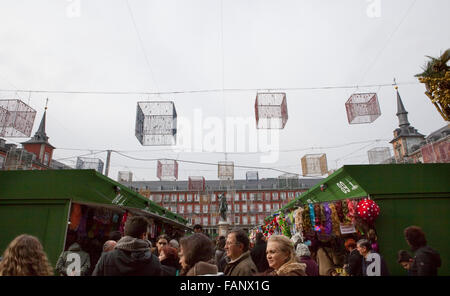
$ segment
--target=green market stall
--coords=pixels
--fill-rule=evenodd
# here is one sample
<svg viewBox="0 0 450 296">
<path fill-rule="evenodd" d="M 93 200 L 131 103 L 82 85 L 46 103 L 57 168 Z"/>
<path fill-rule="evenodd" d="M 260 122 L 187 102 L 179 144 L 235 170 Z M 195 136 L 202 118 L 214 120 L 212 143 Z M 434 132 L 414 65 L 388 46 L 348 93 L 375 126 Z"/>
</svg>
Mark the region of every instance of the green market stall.
<svg viewBox="0 0 450 296">
<path fill-rule="evenodd" d="M 376 229 L 379 251 L 386 261 L 391 275 L 407 275 L 397 262 L 397 253 L 400 249 L 411 251 L 404 238 L 403 231 L 406 227 L 413 225 L 420 226 L 424 231 L 429 245 L 439 251 L 443 264 L 438 271 L 439 275 L 450 275 L 450 265 L 445 263 L 450 261 L 450 197 L 450 164 L 399 164 L 377 165 L 352 165 L 344 166 L 278 211 L 275 216 L 267 217 L 267 225 L 272 226 L 275 222 L 284 235 L 291 235 L 289 226 L 295 226 L 294 210 L 326 204 L 330 205 L 351 203 L 355 205 L 362 201 L 367 200 L 379 207 L 379 215 L 368 228 L 358 224 L 344 208 L 344 215 L 340 226 L 355 226 L 357 234 L 363 234 L 369 227 Z M 344 237 L 347 229 L 340 228 Z M 315 231 L 324 231 L 316 226 Z M 336 226 L 333 220 L 333 233 Z"/>
<path fill-rule="evenodd" d="M 63 250 L 67 247 L 66 240 L 68 232 L 77 233 L 78 237 L 84 238 L 90 242 L 97 242 L 96 249 L 100 248 L 110 232 L 123 230 L 123 225 L 127 217 L 131 215 L 139 215 L 147 217 L 151 222 L 150 239 L 155 239 L 160 233 L 167 233 L 173 237 L 182 236 L 187 231 L 193 231 L 186 226 L 187 222 L 184 218 L 171 212 L 133 191 L 123 185 L 108 178 L 94 170 L 53 170 L 35 171 L 0 171 L 0 252 L 2 253 L 12 239 L 21 234 L 26 233 L 38 237 L 42 243 L 51 263 L 55 266 L 57 259 Z"/>
</svg>

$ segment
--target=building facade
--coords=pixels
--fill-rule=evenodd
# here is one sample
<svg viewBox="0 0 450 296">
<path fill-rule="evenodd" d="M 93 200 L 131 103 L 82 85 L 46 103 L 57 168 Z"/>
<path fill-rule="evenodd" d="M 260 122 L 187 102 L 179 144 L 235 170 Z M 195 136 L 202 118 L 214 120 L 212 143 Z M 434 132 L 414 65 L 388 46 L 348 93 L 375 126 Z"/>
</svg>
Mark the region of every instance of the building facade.
<svg viewBox="0 0 450 296">
<path fill-rule="evenodd" d="M 227 220 L 231 227 L 237 227 L 247 230 L 264 223 L 264 218 L 276 211 L 320 181 L 321 179 L 287 179 L 270 178 L 255 181 L 241 180 L 234 180 L 231 187 L 218 180 L 205 181 L 205 190 L 200 191 L 190 190 L 188 181 L 148 181 L 120 182 L 128 187 L 164 207 L 170 211 L 179 214 L 189 221 L 191 225 L 201 224 L 206 232 L 212 235 L 218 233 L 219 213 L 219 197 L 225 193 L 228 206 Z"/>
</svg>

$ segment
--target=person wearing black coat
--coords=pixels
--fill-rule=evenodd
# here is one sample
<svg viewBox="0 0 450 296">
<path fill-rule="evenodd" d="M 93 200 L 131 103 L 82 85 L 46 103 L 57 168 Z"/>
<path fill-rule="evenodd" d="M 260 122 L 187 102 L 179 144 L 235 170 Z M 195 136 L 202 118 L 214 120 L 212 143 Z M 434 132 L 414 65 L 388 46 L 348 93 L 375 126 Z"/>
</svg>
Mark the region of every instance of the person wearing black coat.
<svg viewBox="0 0 450 296">
<path fill-rule="evenodd" d="M 258 232 L 256 235 L 256 240 L 255 245 L 251 251 L 250 253 L 252 259 L 256 266 L 258 270 L 258 272 L 264 272 L 269 269 L 269 265 L 267 260 L 266 253 L 267 244 L 265 241 L 264 236 L 263 234 Z"/>
<path fill-rule="evenodd" d="M 354 239 L 347 239 L 345 243 L 345 247 L 349 252 L 349 254 L 347 258 L 347 262 L 344 266 L 345 272 L 350 276 L 362 276 L 362 263 L 363 257 L 359 252 L 356 247 L 356 243 Z"/>
<path fill-rule="evenodd" d="M 437 270 L 441 265 L 441 260 L 439 252 L 428 246 L 426 241 L 425 234 L 420 227 L 414 226 L 409 226 L 404 231 L 405 239 L 415 253 L 412 261 L 411 266 L 409 271 L 412 276 L 437 276 L 438 274 Z"/>
<path fill-rule="evenodd" d="M 162 275 L 162 269 L 159 259 L 151 253 L 151 244 L 148 240 L 148 221 L 143 217 L 135 216 L 128 219 L 125 225 L 124 236 L 118 241 L 114 250 L 103 254 L 97 264 L 92 275 L 95 276 L 158 276 Z"/>
</svg>

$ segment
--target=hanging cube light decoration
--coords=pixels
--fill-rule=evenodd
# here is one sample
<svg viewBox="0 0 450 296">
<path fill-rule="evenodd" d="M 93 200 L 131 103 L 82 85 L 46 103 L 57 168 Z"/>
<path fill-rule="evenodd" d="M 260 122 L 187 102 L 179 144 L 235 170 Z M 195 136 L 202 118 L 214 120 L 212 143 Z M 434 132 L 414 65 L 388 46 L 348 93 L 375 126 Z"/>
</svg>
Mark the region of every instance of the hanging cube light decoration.
<svg viewBox="0 0 450 296">
<path fill-rule="evenodd" d="M 370 123 L 376 120 L 381 114 L 379 104 L 376 93 L 355 93 L 357 94 L 352 94 L 345 104 L 349 124 L 353 124 Z"/>
<path fill-rule="evenodd" d="M 218 178 L 221 180 L 233 180 L 234 178 L 234 162 L 226 161 L 220 161 L 218 164 Z"/>
<path fill-rule="evenodd" d="M 81 157 L 77 157 L 76 168 L 77 169 L 93 169 L 100 173 L 103 173 L 103 170 L 104 164 L 102 160 L 97 158 L 91 158 Z"/>
<path fill-rule="evenodd" d="M 249 171 L 247 172 L 246 173 L 246 181 L 257 181 L 259 180 L 259 176 L 258 171 Z"/>
<path fill-rule="evenodd" d="M 380 164 L 391 158 L 391 156 L 390 149 L 387 147 L 377 147 L 368 151 L 368 154 L 369 164 Z"/>
<path fill-rule="evenodd" d="M 26 104 L 20 100 L 14 99 L 9 100 L 0 100 L 0 136 L 7 137 L 30 137 L 36 115 L 36 111 Z"/>
<path fill-rule="evenodd" d="M 148 101 L 146 102 L 137 102 L 137 108 L 135 134 L 140 143 L 145 146 L 170 145 L 176 145 L 177 121 L 177 115 L 174 103 L 167 101 Z"/>
<path fill-rule="evenodd" d="M 157 169 L 157 177 L 162 181 L 174 181 L 178 179 L 178 162 L 174 160 L 158 160 Z"/>
<path fill-rule="evenodd" d="M 283 129 L 288 119 L 287 104 L 286 97 L 286 93 L 257 93 L 255 104 L 255 109 L 256 125 L 257 129 Z"/>
<path fill-rule="evenodd" d="M 328 171 L 326 154 L 308 154 L 304 156 L 303 156 L 301 160 L 302 170 L 303 176 L 321 176 L 327 173 Z"/>
<path fill-rule="evenodd" d="M 133 174 L 131 171 L 119 171 L 118 174 L 118 182 L 132 182 Z"/>
<path fill-rule="evenodd" d="M 205 187 L 205 178 L 202 176 L 190 176 L 188 179 L 188 190 L 193 191 L 204 191 Z"/>
</svg>

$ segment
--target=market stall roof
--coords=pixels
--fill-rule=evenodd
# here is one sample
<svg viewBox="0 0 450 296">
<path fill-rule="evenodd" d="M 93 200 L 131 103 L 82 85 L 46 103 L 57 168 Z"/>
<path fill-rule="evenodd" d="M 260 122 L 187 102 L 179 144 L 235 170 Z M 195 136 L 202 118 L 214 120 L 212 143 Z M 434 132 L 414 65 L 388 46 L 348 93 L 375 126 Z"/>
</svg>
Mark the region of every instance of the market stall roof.
<svg viewBox="0 0 450 296">
<path fill-rule="evenodd" d="M 285 212 L 300 204 L 330 201 L 370 196 L 386 196 L 398 194 L 407 194 L 442 193 L 450 192 L 450 184 L 449 180 L 450 172 L 450 164 L 446 163 L 437 163 L 435 164 L 393 164 L 371 165 L 348 165 L 344 166 L 328 177 L 315 185 L 309 190 L 298 197 L 279 210 L 279 212 Z"/>
<path fill-rule="evenodd" d="M 59 199 L 69 199 L 75 203 L 100 205 L 118 208 L 143 215 L 153 218 L 158 218 L 166 223 L 185 229 L 192 230 L 185 225 L 188 221 L 182 217 L 169 211 L 155 203 L 133 191 L 121 184 L 103 175 L 94 170 L 31 170 L 21 171 L 0 171 L 0 199 Z"/>
</svg>

